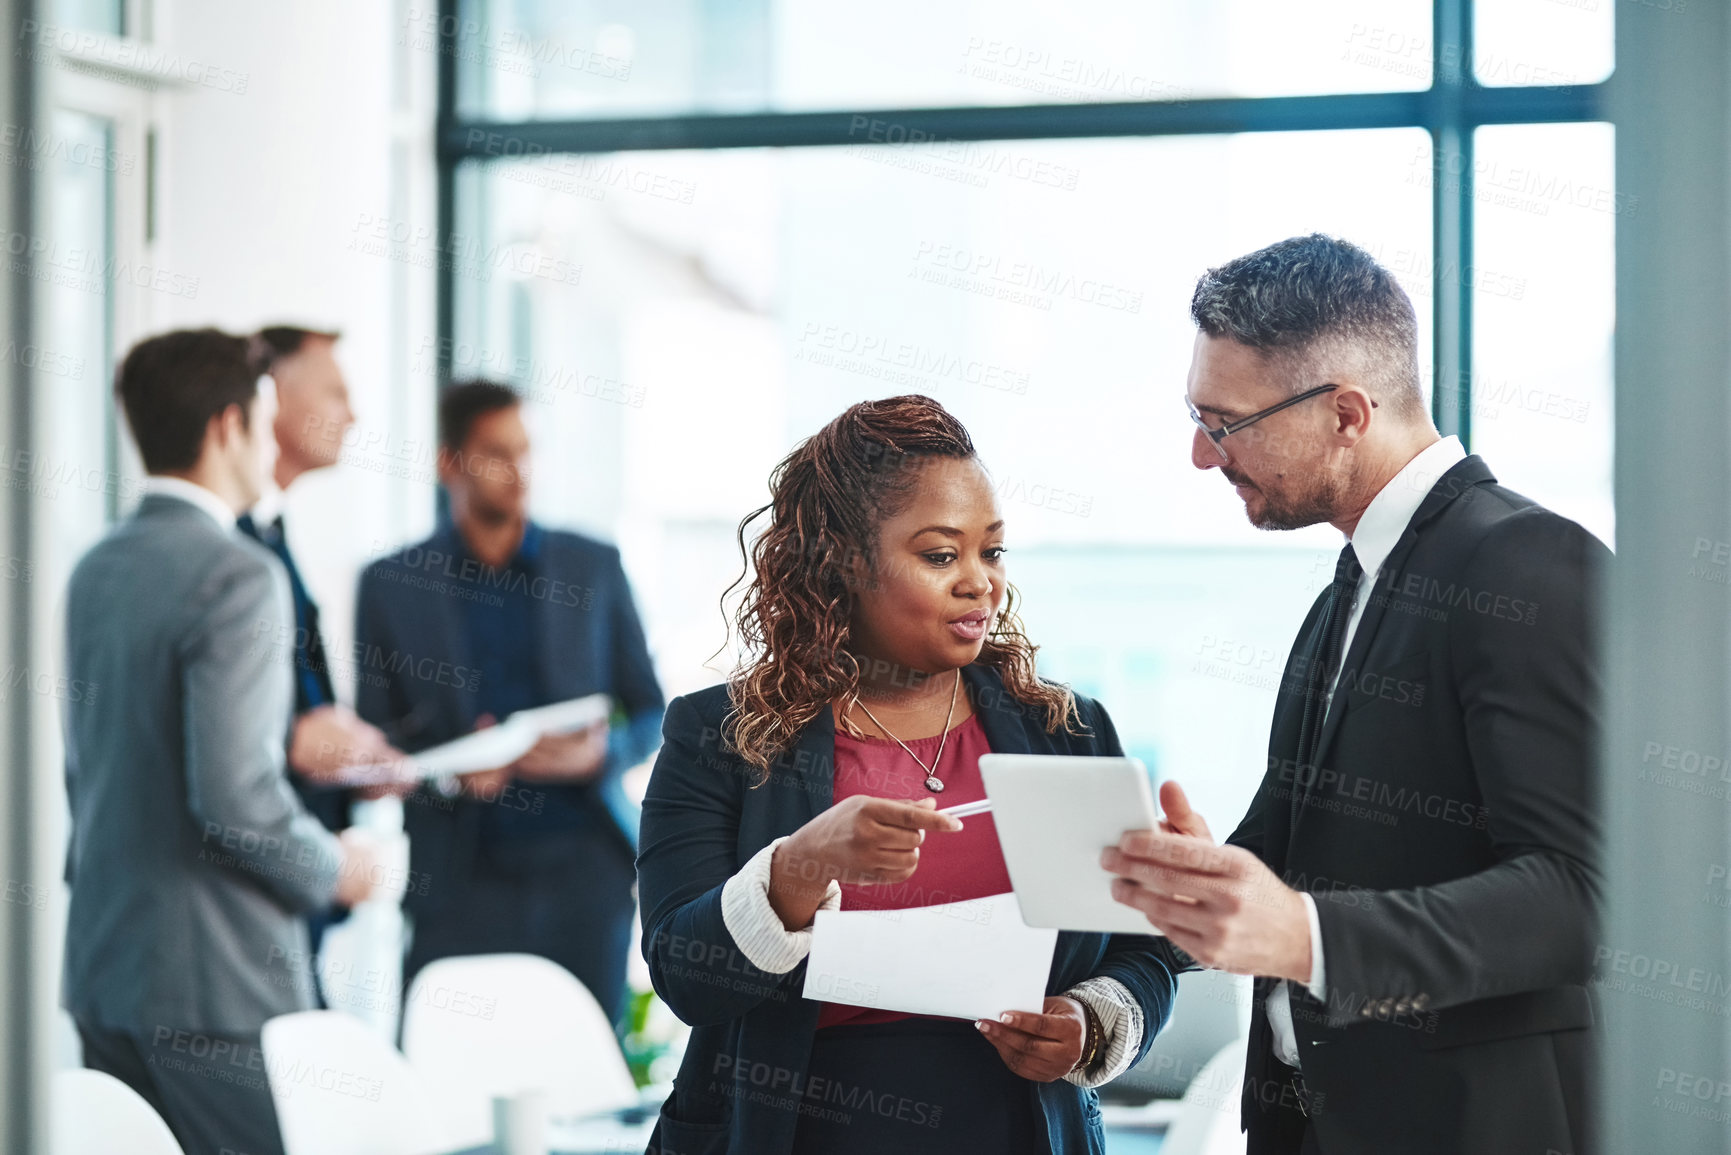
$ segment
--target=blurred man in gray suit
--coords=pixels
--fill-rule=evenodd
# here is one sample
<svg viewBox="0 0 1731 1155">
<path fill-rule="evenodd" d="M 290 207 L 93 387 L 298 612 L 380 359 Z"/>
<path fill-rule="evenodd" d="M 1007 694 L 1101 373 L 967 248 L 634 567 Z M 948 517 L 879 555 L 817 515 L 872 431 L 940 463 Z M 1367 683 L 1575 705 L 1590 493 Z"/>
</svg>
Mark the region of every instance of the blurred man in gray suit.
<svg viewBox="0 0 1731 1155">
<path fill-rule="evenodd" d="M 293 623 L 288 579 L 273 554 L 235 532 L 235 515 L 258 499 L 270 450 L 273 391 L 260 381 L 258 350 L 243 338 L 205 330 L 174 332 L 143 341 L 127 355 L 116 388 L 150 478 L 140 508 L 80 560 L 67 597 L 68 674 L 93 687 L 66 714 L 67 777 L 72 826 L 67 873 L 71 887 L 63 997 L 80 1030 L 86 1065 L 123 1079 L 160 1111 L 189 1155 L 280 1153 L 282 1148 L 258 1037 L 267 1018 L 313 1006 L 305 912 L 365 898 L 375 882 L 373 858 L 361 840 L 333 835 L 304 809 L 285 777 L 284 756 L 293 700 L 291 664 L 275 643 Z"/>
</svg>

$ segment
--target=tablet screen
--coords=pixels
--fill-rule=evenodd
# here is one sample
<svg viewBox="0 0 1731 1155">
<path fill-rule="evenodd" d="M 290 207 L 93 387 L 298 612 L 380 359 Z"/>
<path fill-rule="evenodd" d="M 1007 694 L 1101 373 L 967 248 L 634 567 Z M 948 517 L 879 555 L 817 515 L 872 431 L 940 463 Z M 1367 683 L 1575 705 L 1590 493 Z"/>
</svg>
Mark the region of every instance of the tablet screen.
<svg viewBox="0 0 1731 1155">
<path fill-rule="evenodd" d="M 1101 850 L 1117 843 L 1126 831 L 1155 828 L 1155 813 L 1149 773 L 1135 758 L 993 754 L 980 758 L 980 768 L 1014 891 L 1027 926 L 1091 932 L 1159 934 L 1142 913 L 1111 898 L 1112 875 L 1099 865 Z"/>
</svg>

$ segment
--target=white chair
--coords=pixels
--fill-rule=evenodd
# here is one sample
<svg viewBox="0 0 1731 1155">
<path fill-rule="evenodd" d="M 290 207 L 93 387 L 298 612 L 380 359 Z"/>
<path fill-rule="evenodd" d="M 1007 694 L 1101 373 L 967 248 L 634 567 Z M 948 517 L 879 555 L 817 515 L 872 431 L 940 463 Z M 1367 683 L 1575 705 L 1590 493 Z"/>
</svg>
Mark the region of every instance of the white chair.
<svg viewBox="0 0 1731 1155">
<path fill-rule="evenodd" d="M 339 1011 L 307 1011 L 280 1016 L 265 1023 L 262 1034 L 265 1064 L 287 1155 L 436 1155 L 464 1147 L 447 1114 L 423 1086 L 402 1056 L 364 1023 Z"/>
<path fill-rule="evenodd" d="M 404 1013 L 403 1050 L 412 1066 L 440 1101 L 454 1108 L 461 1138 L 478 1143 L 490 1138 L 492 1097 L 540 1088 L 548 1092 L 550 1112 L 557 1117 L 589 1115 L 634 1105 L 641 1100 L 608 1018 L 586 987 L 567 970 L 549 960 L 523 953 L 446 958 L 427 965 L 411 984 Z"/>
<path fill-rule="evenodd" d="M 1148 1095 L 1176 1101 L 1182 1098 L 1190 1082 L 1226 1043 L 1247 1037 L 1254 996 L 1250 978 L 1222 971 L 1196 970 L 1180 974 L 1171 1016 L 1152 1043 L 1144 1059 L 1112 1085 L 1108 1098 L 1121 1102 Z"/>
<path fill-rule="evenodd" d="M 1247 1040 L 1239 1039 L 1221 1048 L 1191 1081 L 1184 1094 L 1177 1118 L 1166 1135 L 1160 1149 L 1162 1155 L 1244 1155 L 1247 1140 L 1240 1129 L 1241 1090 L 1247 1051 Z"/>
<path fill-rule="evenodd" d="M 183 1155 L 182 1149 L 167 1125 L 146 1100 L 115 1077 L 95 1070 L 76 1069 L 55 1071 L 51 1082 L 54 1151 L 61 1155 Z"/>
</svg>

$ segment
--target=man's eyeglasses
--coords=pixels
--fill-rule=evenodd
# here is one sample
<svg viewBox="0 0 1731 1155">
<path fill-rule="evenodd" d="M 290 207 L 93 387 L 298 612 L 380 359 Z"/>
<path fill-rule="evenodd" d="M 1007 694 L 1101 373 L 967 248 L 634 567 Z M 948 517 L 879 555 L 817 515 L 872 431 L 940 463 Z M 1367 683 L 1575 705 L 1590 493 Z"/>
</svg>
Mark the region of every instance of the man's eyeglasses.
<svg viewBox="0 0 1731 1155">
<path fill-rule="evenodd" d="M 1192 421 L 1202 431 L 1224 460 L 1231 460 L 1223 444 L 1225 437 L 1238 432 L 1263 419 L 1296 404 L 1339 388 L 1338 384 L 1329 383 L 1313 388 L 1235 421 L 1225 422 L 1218 428 L 1212 428 L 1206 424 L 1201 414 L 1187 396 L 1186 403 Z"/>
</svg>

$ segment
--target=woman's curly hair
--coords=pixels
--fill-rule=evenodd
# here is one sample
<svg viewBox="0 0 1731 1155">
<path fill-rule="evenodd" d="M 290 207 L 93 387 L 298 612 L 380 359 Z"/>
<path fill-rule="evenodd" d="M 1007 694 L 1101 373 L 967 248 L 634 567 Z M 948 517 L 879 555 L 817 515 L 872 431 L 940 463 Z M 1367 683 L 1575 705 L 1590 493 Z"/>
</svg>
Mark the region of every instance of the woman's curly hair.
<svg viewBox="0 0 1731 1155">
<path fill-rule="evenodd" d="M 922 466 L 936 459 L 976 459 L 975 449 L 965 428 L 935 400 L 915 394 L 853 405 L 783 459 L 770 477 L 771 502 L 744 517 L 736 534 L 745 569 L 723 596 L 723 601 L 752 575 L 733 620 L 746 658 L 729 679 L 730 711 L 723 730 L 731 748 L 767 780 L 771 764 L 831 702 L 857 692 L 861 670 L 849 647 L 856 588 L 876 566 L 878 526 L 901 510 L 918 484 Z M 1029 642 L 1014 611 L 1018 596 L 1012 585 L 977 661 L 997 669 L 1010 696 L 1043 712 L 1049 733 L 1079 721 L 1069 688 L 1041 680 L 1035 672 L 1036 647 Z M 747 530 L 764 513 L 771 515 L 764 531 L 748 547 Z"/>
</svg>

